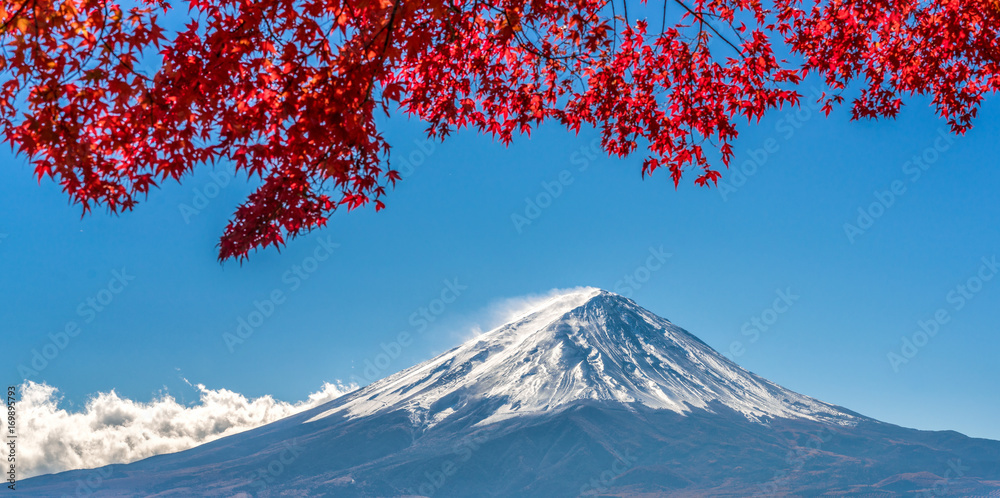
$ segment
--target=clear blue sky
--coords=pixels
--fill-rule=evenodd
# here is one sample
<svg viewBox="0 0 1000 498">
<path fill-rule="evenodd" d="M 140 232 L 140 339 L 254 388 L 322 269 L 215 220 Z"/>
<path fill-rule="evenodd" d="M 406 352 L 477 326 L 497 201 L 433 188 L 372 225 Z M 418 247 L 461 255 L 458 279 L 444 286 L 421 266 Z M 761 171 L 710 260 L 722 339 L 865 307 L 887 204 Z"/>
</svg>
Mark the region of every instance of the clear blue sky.
<svg viewBox="0 0 1000 498">
<path fill-rule="evenodd" d="M 639 156 L 616 161 L 599 154 L 580 171 L 593 134 L 575 136 L 553 125 L 506 148 L 472 132 L 461 132 L 433 150 L 387 198 L 388 210 L 336 214 L 327 228 L 292 242 L 281 252 L 260 252 L 243 265 L 217 263 L 215 245 L 229 215 L 250 190 L 243 179 L 234 180 L 186 221 L 179 205 L 192 205 L 196 190 L 215 194 L 209 169 L 156 191 L 134 212 L 115 217 L 101 213 L 84 218 L 51 181 L 36 182 L 26 161 L 3 151 L 0 173 L 0 258 L 4 379 L 19 382 L 18 365 L 26 365 L 70 323 L 78 334 L 31 379 L 59 387 L 68 407 L 80 405 L 90 394 L 111 389 L 136 400 L 149 400 L 164 388 L 180 400 L 194 401 L 198 394 L 182 380 L 292 401 L 318 389 L 322 382 L 364 377 L 365 364 L 402 330 L 416 337 L 380 374 L 406 368 L 458 343 L 495 300 L 580 285 L 622 290 L 625 274 L 645 278 L 651 247 L 672 255 L 629 293 L 638 303 L 684 327 L 720 351 L 738 350 L 741 365 L 793 390 L 896 424 L 924 429 L 954 429 L 970 435 L 1000 439 L 1000 361 L 1000 278 L 985 282 L 970 299 L 949 293 L 979 273 L 982 259 L 1000 255 L 1000 170 L 997 166 L 1000 107 L 988 104 L 973 130 L 940 152 L 928 153 L 944 126 L 924 101 L 911 101 L 898 121 L 850 123 L 843 107 L 828 119 L 815 113 L 791 123 L 788 112 L 776 112 L 758 126 L 745 126 L 736 148 L 737 165 L 762 153 L 753 151 L 769 145 L 768 158 L 734 191 L 696 188 L 687 177 L 677 191 L 664 172 L 642 181 Z M 898 179 L 906 189 L 852 244 L 843 228 Z M 422 124 L 395 117 L 384 124 L 398 163 L 420 148 Z M 887 358 L 941 308 L 950 319 L 895 372 Z M 223 338 L 277 289 L 282 303 L 231 353 Z M 536 198 L 561 177 L 572 181 L 528 224 L 516 229 L 512 214 L 525 215 L 525 198 Z M 467 288 L 450 304 L 434 303 L 452 279 Z M 923 153 L 938 157 L 917 179 L 907 160 Z M 309 261 L 322 239 L 340 244 L 324 262 Z M 771 312 L 780 288 L 799 297 L 782 313 Z M 421 306 L 441 313 L 419 334 Z M 752 319 L 774 323 L 754 334 Z M 112 281 L 123 268 L 127 286 Z"/>
</svg>

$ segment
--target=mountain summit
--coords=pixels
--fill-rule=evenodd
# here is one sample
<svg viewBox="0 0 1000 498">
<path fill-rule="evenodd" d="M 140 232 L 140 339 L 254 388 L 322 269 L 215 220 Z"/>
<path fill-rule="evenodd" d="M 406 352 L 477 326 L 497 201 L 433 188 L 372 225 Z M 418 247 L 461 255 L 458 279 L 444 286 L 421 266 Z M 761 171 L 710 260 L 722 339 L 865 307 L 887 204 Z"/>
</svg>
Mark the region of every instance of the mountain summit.
<svg viewBox="0 0 1000 498">
<path fill-rule="evenodd" d="M 858 417 L 833 406 L 782 388 L 741 368 L 686 331 L 636 305 L 632 300 L 600 289 L 586 288 L 553 297 L 520 317 L 435 358 L 352 393 L 309 421 L 337 414 L 353 418 L 405 409 L 426 428 L 446 418 L 486 417 L 474 421 L 481 426 L 514 416 L 555 412 L 584 400 L 666 409 L 682 414 L 695 409 L 711 410 L 710 405 L 718 403 L 757 421 L 775 417 L 806 419 L 852 425 Z"/>
<path fill-rule="evenodd" d="M 86 489 L 91 495 L 224 496 L 335 496 L 339 497 L 424 496 L 765 496 L 842 495 L 911 496 L 918 493 L 1000 496 L 1000 441 L 973 439 L 951 431 L 933 432 L 901 428 L 789 391 L 738 366 L 689 333 L 621 296 L 587 287 L 557 295 L 524 311 L 520 316 L 445 353 L 320 406 L 262 427 L 181 452 L 99 470 L 100 484 Z M 20 485 L 30 494 L 47 496 L 78 493 L 80 481 L 93 477 L 95 471 L 74 471 L 28 479 Z"/>
</svg>

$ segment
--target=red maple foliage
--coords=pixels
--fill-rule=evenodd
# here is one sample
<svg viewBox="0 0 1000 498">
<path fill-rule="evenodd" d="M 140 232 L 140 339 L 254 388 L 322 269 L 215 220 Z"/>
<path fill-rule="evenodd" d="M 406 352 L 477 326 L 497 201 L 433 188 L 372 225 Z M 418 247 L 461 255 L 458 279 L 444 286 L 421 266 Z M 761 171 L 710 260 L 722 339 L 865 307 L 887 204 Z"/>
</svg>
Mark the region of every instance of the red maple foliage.
<svg viewBox="0 0 1000 498">
<path fill-rule="evenodd" d="M 137 198 L 168 178 L 177 180 L 197 166 L 227 160 L 262 184 L 237 210 L 220 241 L 220 259 L 237 258 L 325 224 L 339 205 L 349 210 L 371 203 L 382 210 L 384 192 L 400 178 L 389 166 L 389 147 L 375 123 L 376 113 L 399 109 L 428 123 L 428 135 L 439 139 L 468 126 L 505 142 L 553 119 L 575 132 L 590 126 L 600 130 L 605 151 L 623 157 L 645 147 L 644 175 L 666 167 L 676 187 L 685 171 L 695 169 L 697 185 L 712 185 L 720 176 L 702 149 L 707 142 L 725 167 L 731 159 L 737 120 L 758 121 L 767 110 L 800 103 L 796 86 L 811 72 L 820 74 L 831 91 L 822 98 L 827 114 L 849 85 L 861 88 L 851 107 L 854 119 L 896 116 L 903 96 L 928 95 L 956 133 L 967 131 L 985 94 L 1000 86 L 998 0 L 818 0 L 806 6 L 799 0 L 674 0 L 655 5 L 601 0 L 518 1 L 294 0 L 188 0 L 190 22 L 179 29 L 166 30 L 161 19 L 171 7 L 163 0 L 139 0 L 127 7 L 105 0 L 7 0 L 0 8 L 3 82 L 0 88 L 0 119 L 6 141 L 30 157 L 38 177 L 53 177 L 85 212 L 100 204 L 115 212 L 134 208 Z M 138 62 L 153 60 L 158 68 L 152 75 L 136 69 Z M 683 14 L 667 22 L 667 5 Z M 635 14 L 663 11 L 662 19 Z"/>
</svg>

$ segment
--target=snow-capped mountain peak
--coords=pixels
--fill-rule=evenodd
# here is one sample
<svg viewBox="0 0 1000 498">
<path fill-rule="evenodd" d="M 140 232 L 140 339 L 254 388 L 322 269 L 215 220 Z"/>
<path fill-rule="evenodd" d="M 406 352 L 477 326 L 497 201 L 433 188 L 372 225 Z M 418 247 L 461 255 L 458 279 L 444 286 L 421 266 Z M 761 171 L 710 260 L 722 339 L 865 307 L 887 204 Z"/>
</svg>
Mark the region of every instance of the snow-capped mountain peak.
<svg viewBox="0 0 1000 498">
<path fill-rule="evenodd" d="M 686 331 L 644 309 L 627 298 L 595 288 L 580 288 L 552 297 L 508 323 L 472 339 L 428 361 L 398 373 L 330 403 L 328 409 L 309 419 L 307 423 L 338 414 L 352 418 L 399 410 L 409 411 L 411 420 L 427 428 L 449 419 L 462 418 L 472 424 L 483 425 L 517 416 L 556 411 L 585 400 L 631 406 L 638 404 L 683 414 L 695 409 L 711 411 L 720 404 L 758 422 L 772 417 L 805 419 L 851 425 L 858 417 L 832 405 L 792 392 L 741 368 Z"/>
<path fill-rule="evenodd" d="M 532 306 L 502 325 L 430 360 L 320 406 L 264 426 L 185 451 L 119 466 L 36 477 L 18 484 L 31 496 L 66 496 L 98 476 L 100 496 L 425 496 L 549 497 L 554 496 L 773 496 L 855 495 L 905 496 L 940 494 L 942 482 L 950 494 L 985 496 L 1000 489 L 1000 441 L 970 438 L 953 431 L 928 432 L 898 427 L 789 391 L 735 365 L 690 334 L 623 297 L 587 287 L 566 292 Z M 963 476 L 952 476 L 952 462 L 963 465 Z"/>
</svg>

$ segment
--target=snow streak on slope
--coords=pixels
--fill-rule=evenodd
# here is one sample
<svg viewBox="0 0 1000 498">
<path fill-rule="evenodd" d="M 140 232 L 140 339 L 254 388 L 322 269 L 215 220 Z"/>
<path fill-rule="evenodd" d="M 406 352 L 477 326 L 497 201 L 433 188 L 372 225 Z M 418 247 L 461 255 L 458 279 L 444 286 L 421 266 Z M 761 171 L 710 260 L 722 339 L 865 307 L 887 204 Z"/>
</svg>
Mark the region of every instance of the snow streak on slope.
<svg viewBox="0 0 1000 498">
<path fill-rule="evenodd" d="M 412 421 L 427 428 L 457 416 L 482 425 L 514 416 L 556 411 L 582 400 L 640 405 L 684 414 L 695 408 L 711 411 L 718 403 L 742 414 L 752 421 L 766 422 L 769 417 L 796 418 L 853 425 L 858 417 L 836 407 L 782 388 L 736 365 L 687 332 L 636 305 L 632 300 L 598 289 L 584 287 L 553 298 L 521 317 L 471 340 L 431 360 L 398 373 L 333 402 L 327 410 L 309 419 L 307 423 L 337 414 L 352 418 L 399 410 L 409 411 Z"/>
</svg>

